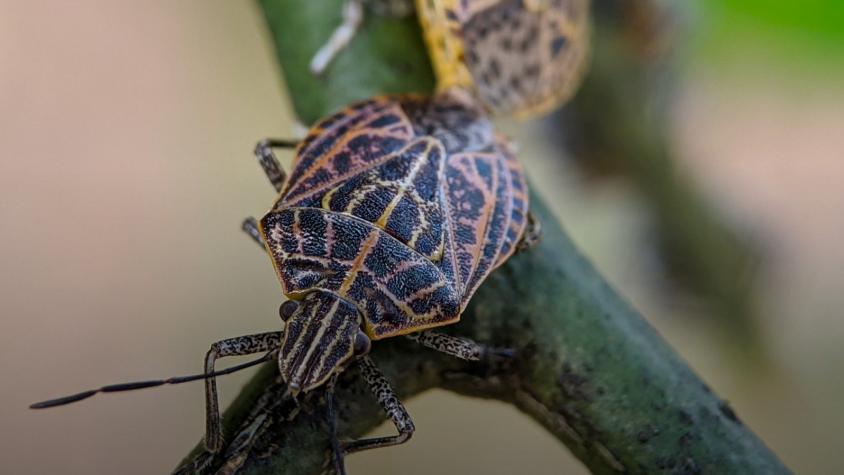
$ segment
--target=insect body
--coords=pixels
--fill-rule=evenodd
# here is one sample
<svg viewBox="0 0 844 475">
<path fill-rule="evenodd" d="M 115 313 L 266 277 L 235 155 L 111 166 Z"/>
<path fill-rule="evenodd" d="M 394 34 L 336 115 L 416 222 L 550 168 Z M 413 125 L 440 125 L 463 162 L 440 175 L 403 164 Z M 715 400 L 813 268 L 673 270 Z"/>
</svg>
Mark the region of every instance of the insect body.
<svg viewBox="0 0 844 475">
<path fill-rule="evenodd" d="M 215 372 L 216 359 L 228 356 L 265 353 L 257 363 L 274 357 L 291 396 L 325 386 L 331 392 L 336 376 L 355 362 L 399 432 L 397 436 L 351 441 L 340 445 L 343 454 L 405 442 L 414 430 L 411 419 L 368 353 L 373 340 L 403 335 L 423 345 L 466 360 L 479 360 L 487 349 L 472 341 L 427 330 L 458 321 L 474 291 L 491 271 L 503 263 L 526 239 L 528 199 L 523 172 L 504 139 L 493 133 L 491 125 L 478 108 L 457 90 L 430 98 L 415 96 L 380 97 L 356 104 L 321 121 L 300 144 L 282 141 L 264 141 L 255 149 L 261 165 L 280 196 L 260 223 L 248 218 L 243 228 L 268 252 L 288 300 L 280 307 L 284 330 L 227 339 L 214 343 L 205 358 L 205 375 L 109 386 L 33 405 L 38 409 L 74 402 L 97 394 L 205 379 L 207 410 L 206 446 L 214 453 L 223 449 L 215 377 L 254 363 Z M 278 147 L 297 147 L 291 174 L 287 178 L 271 150 Z"/>
<path fill-rule="evenodd" d="M 323 384 L 353 357 L 355 340 L 376 340 L 410 333 L 456 322 L 476 288 L 490 272 L 512 254 L 526 227 L 527 197 L 524 179 L 519 165 L 503 140 L 495 135 L 481 112 L 449 94 L 432 99 L 409 96 L 380 98 L 358 104 L 321 122 L 299 147 L 294 167 L 275 206 L 260 221 L 260 231 L 286 295 L 301 303 L 289 318 L 280 353 L 280 368 L 289 386 L 307 391 Z"/>
<path fill-rule="evenodd" d="M 269 350 L 275 343 L 281 376 L 293 394 L 331 385 L 334 378 L 354 361 L 398 431 L 397 436 L 351 441 L 342 445 L 343 454 L 402 443 L 414 432 L 414 424 L 374 362 L 367 355 L 372 341 L 404 334 L 425 346 L 467 360 L 479 360 L 487 350 L 475 342 L 427 330 L 458 321 L 471 296 L 487 275 L 511 255 L 527 235 L 528 195 L 522 170 L 504 139 L 494 134 L 488 120 L 467 96 L 456 90 L 429 98 L 414 96 L 380 97 L 351 106 L 317 124 L 298 147 L 291 175 L 286 178 L 271 151 L 274 146 L 290 146 L 281 142 L 260 143 L 256 153 L 272 184 L 281 192 L 274 206 L 256 225 L 247 220 L 245 228 L 269 253 L 288 301 L 280 310 L 286 323 L 284 332 L 267 334 L 272 341 L 235 339 L 231 343 L 241 343 L 235 355 Z M 214 379 L 208 379 L 209 425 L 205 441 L 210 448 L 221 448 Z M 211 372 L 217 355 L 212 347 L 205 371 Z"/>
<path fill-rule="evenodd" d="M 579 84 L 585 69 L 589 42 L 588 0 L 417 0 L 417 9 L 440 88 L 459 86 L 473 89 L 482 103 L 492 112 L 525 117 L 543 115 L 568 100 Z"/>
<path fill-rule="evenodd" d="M 524 118 L 544 115 L 565 102 L 575 93 L 585 71 L 589 47 L 589 0 L 415 0 L 417 14 L 421 23 L 430 55 L 441 91 L 457 86 L 472 91 L 486 109 L 496 114 L 513 115 Z M 312 61 L 312 71 L 318 75 L 327 68 L 332 58 L 350 42 L 362 22 L 365 3 L 374 11 L 391 12 L 395 15 L 404 15 L 411 9 L 375 9 L 375 0 L 345 0 L 344 21 Z"/>
</svg>

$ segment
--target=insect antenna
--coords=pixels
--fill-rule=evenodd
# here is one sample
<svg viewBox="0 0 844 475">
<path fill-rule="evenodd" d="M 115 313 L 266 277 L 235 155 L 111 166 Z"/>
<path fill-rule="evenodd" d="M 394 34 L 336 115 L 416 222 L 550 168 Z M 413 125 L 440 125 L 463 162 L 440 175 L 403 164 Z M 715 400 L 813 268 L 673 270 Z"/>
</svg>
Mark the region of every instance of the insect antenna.
<svg viewBox="0 0 844 475">
<path fill-rule="evenodd" d="M 207 379 L 213 377 L 229 374 L 260 364 L 271 359 L 276 352 L 272 351 L 257 359 L 221 370 L 208 373 L 172 377 L 165 379 L 130 382 L 103 386 L 97 389 L 93 389 L 71 395 L 36 403 L 29 405 L 30 409 L 42 409 L 64 405 L 80 401 L 86 399 L 99 393 L 106 393 L 127 391 L 167 385 L 171 385 Z"/>
</svg>

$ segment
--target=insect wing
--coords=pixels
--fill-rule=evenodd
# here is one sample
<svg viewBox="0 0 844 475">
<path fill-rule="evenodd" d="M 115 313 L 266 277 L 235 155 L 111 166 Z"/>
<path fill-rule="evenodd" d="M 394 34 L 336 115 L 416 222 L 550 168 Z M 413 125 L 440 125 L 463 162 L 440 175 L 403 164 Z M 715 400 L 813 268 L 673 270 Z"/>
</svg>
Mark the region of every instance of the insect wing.
<svg viewBox="0 0 844 475">
<path fill-rule="evenodd" d="M 547 67 L 537 46 L 543 33 L 540 16 L 527 10 L 520 1 L 500 1 L 495 5 L 467 16 L 466 22 L 462 27 L 465 61 L 470 73 L 475 90 L 481 100 L 492 110 L 498 112 L 509 112 L 532 101 L 532 97 L 542 85 L 540 81 L 543 68 Z"/>
<path fill-rule="evenodd" d="M 435 262 L 441 260 L 443 247 L 443 228 L 444 212 L 439 191 L 446 151 L 439 141 L 431 137 L 424 137 L 411 143 L 382 164 L 356 175 L 325 195 L 322 200 L 324 209 L 351 214 L 374 224 L 419 253 Z"/>
<path fill-rule="evenodd" d="M 562 104 L 574 93 L 584 73 L 588 55 L 589 35 L 588 0 L 418 0 L 417 4 L 431 57 L 437 74 L 439 87 L 444 90 L 455 86 L 473 89 L 488 109 L 496 113 L 511 113 L 521 117 L 539 116 Z"/>
<path fill-rule="evenodd" d="M 459 296 L 444 274 L 434 263 L 373 224 L 348 214 L 313 208 L 286 208 L 266 214 L 260 223 L 285 294 L 295 297 L 314 289 L 320 289 L 335 293 L 357 305 L 366 315 L 365 331 L 373 339 L 379 339 L 453 322 L 459 319 L 460 305 Z"/>
<path fill-rule="evenodd" d="M 455 322 L 482 280 L 512 254 L 525 229 L 528 201 L 523 173 L 506 143 L 492 132 L 492 125 L 472 102 L 450 93 L 424 99 L 416 96 L 386 97 L 357 104 L 321 122 L 299 148 L 293 173 L 274 209 L 261 220 L 261 228 L 285 294 L 295 299 L 316 288 L 334 293 L 354 303 L 364 314 L 366 331 L 373 340 Z"/>
<path fill-rule="evenodd" d="M 523 116 L 539 116 L 566 102 L 574 94 L 583 78 L 588 61 L 590 40 L 589 0 L 552 0 L 550 5 L 539 13 L 542 33 L 539 50 L 541 54 L 540 64 L 547 65 L 542 71 L 538 86 L 538 92 L 516 113 Z"/>
<path fill-rule="evenodd" d="M 510 184 L 503 199 L 511 201 L 510 215 L 506 219 L 508 224 L 497 258 L 491 270 L 493 270 L 502 264 L 515 252 L 516 247 L 526 231 L 529 200 L 527 185 L 523 170 L 514 152 L 504 138 L 498 138 L 497 142 L 503 167 L 505 170 L 504 179 L 510 179 Z"/>
<path fill-rule="evenodd" d="M 325 119 L 314 126 L 298 148 L 292 170 L 276 207 L 287 206 L 318 206 L 314 201 L 318 201 L 325 192 L 366 169 L 376 166 L 389 156 L 400 149 L 414 137 L 412 126 L 398 104 L 389 98 L 378 98 L 355 104 Z"/>
<path fill-rule="evenodd" d="M 513 253 L 516 243 L 523 233 L 526 225 L 527 200 L 524 178 L 517 163 L 502 153 L 471 153 L 450 155 L 446 170 L 446 183 L 444 191 L 448 204 L 447 222 L 449 254 L 453 256 L 456 274 L 461 296 L 461 305 L 465 307 L 476 289 L 489 273 L 502 263 Z"/>
<path fill-rule="evenodd" d="M 474 291 L 487 275 L 510 256 L 525 230 L 528 205 L 527 187 L 522 169 L 507 141 L 494 133 L 492 124 L 472 99 L 458 90 L 449 90 L 425 101 L 415 98 L 403 100 L 403 106 L 418 134 L 427 134 L 441 142 L 446 147 L 446 167 L 440 186 L 446 215 L 444 256 L 439 266 L 455 283 L 461 295 L 461 301 L 464 307 Z"/>
</svg>

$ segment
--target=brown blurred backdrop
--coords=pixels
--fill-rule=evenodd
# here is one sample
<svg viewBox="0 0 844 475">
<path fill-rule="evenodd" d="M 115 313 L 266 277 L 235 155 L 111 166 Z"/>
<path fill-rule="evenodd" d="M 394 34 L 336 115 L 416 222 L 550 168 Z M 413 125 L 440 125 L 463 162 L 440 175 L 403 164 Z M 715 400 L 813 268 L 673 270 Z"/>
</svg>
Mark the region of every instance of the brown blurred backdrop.
<svg viewBox="0 0 844 475">
<path fill-rule="evenodd" d="M 248 1 L 118 2 L 100 0 L 37 3 L 2 0 L 0 6 L 0 330 L 0 459 L 4 473 L 167 473 L 201 437 L 204 416 L 201 384 L 104 396 L 53 411 L 33 412 L 25 408 L 31 402 L 108 383 L 197 372 L 210 342 L 226 337 L 275 329 L 281 295 L 269 262 L 238 229 L 242 217 L 264 213 L 274 195 L 251 155 L 255 141 L 266 136 L 293 136 L 295 128 L 259 11 Z M 729 67 L 715 68 L 689 59 L 673 114 L 676 142 L 684 151 L 684 167 L 722 210 L 759 235 L 773 261 L 760 286 L 764 319 L 761 328 L 770 348 L 765 364 L 744 362 L 706 319 L 672 319 L 672 315 L 698 312 L 695 302 L 664 298 L 657 288 L 649 260 L 641 251 L 644 215 L 641 203 L 623 182 L 589 186 L 570 163 L 558 160 L 541 127 L 507 123 L 505 129 L 520 140 L 529 174 L 583 250 L 747 423 L 798 473 L 832 473 L 844 470 L 842 397 L 844 254 L 839 246 L 844 228 L 844 93 L 840 86 L 844 74 L 773 61 L 750 44 Z M 410 444 L 349 458 L 350 473 L 583 473 L 583 467 L 535 424 L 508 406 L 433 391 L 408 403 L 419 431 Z M 248 375 L 240 374 L 223 381 L 223 400 L 228 402 Z"/>
</svg>

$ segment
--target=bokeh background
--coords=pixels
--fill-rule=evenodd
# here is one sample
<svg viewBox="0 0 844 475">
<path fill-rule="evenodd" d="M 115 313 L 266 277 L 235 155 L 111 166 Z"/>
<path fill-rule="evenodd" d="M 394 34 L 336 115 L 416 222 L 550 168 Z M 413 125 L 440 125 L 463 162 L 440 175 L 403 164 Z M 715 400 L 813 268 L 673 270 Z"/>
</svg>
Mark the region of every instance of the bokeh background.
<svg viewBox="0 0 844 475">
<path fill-rule="evenodd" d="M 98 0 L 27 2 L 1 0 L 0 5 L 0 417 L 0 459 L 4 473 L 164 473 L 172 469 L 202 435 L 204 414 L 201 384 L 104 396 L 53 411 L 29 412 L 28 403 L 102 384 L 196 372 L 210 342 L 229 336 L 275 329 L 280 293 L 270 263 L 238 229 L 243 216 L 265 212 L 274 195 L 250 154 L 255 141 L 266 136 L 294 136 L 297 131 L 260 13 L 252 2 L 216 0 L 121 2 Z M 555 139 L 567 113 L 534 124 L 501 124 L 520 143 L 528 174 L 584 252 L 788 466 L 800 473 L 844 472 L 841 395 L 844 391 L 844 251 L 844 87 L 844 4 L 836 0 L 703 0 L 683 3 L 670 59 L 672 93 L 664 125 L 675 167 L 723 224 L 743 236 L 754 253 L 751 330 L 737 332 L 693 290 L 677 284 L 684 276 L 666 271 L 653 209 L 641 182 L 619 173 L 598 173 L 566 151 L 571 141 Z M 407 403 L 419 431 L 406 446 L 349 457 L 350 473 L 584 473 L 578 462 L 535 424 L 509 406 L 432 391 Z M 224 402 L 230 400 L 249 374 L 238 374 L 222 382 Z"/>
</svg>

